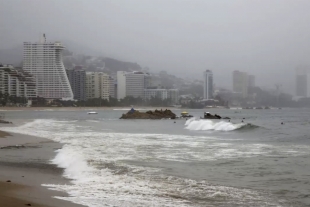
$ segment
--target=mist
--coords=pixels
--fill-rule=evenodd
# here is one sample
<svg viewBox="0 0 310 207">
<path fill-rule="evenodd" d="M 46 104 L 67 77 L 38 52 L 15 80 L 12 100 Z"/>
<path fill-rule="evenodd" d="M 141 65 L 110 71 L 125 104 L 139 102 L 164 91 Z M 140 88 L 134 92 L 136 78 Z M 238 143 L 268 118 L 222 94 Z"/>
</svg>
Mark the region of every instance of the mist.
<svg viewBox="0 0 310 207">
<path fill-rule="evenodd" d="M 213 71 L 215 85 L 231 88 L 231 75 L 233 70 L 240 70 L 256 76 L 256 81 L 259 86 L 274 88 L 274 84 L 282 84 L 284 91 L 290 93 L 294 92 L 294 69 L 299 65 L 310 65 L 309 54 L 310 26 L 310 1 L 304 0 L 264 0 L 256 1 L 238 0 L 234 1 L 226 0 L 217 1 L 199 0 L 194 1 L 186 0 L 131 0 L 127 1 L 91 0 L 78 1 L 74 0 L 1 0 L 0 15 L 0 49 L 9 49 L 21 44 L 25 41 L 38 41 L 41 34 L 45 33 L 48 40 L 70 41 L 83 46 L 90 48 L 98 54 L 138 63 L 144 67 L 148 67 L 153 71 L 165 70 L 177 76 L 200 79 L 203 71 L 208 68 Z"/>
</svg>

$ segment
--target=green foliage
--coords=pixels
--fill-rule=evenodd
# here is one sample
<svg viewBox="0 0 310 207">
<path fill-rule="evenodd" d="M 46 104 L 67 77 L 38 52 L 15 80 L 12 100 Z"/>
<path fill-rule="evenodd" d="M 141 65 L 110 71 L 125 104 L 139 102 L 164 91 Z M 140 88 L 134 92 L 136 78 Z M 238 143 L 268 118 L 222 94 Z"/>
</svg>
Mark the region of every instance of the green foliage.
<svg viewBox="0 0 310 207">
<path fill-rule="evenodd" d="M 27 103 L 27 98 L 23 97 L 10 96 L 8 93 L 2 94 L 0 91 L 0 102 L 2 106 L 6 106 L 8 104 L 18 105 L 22 105 Z"/>
</svg>

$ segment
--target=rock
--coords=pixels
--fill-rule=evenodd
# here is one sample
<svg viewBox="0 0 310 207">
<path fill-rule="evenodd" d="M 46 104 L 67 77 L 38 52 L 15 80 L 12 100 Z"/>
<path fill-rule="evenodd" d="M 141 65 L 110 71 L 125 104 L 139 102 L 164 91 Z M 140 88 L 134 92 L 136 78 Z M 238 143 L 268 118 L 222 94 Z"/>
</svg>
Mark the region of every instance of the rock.
<svg viewBox="0 0 310 207">
<path fill-rule="evenodd" d="M 205 112 L 204 115 L 203 119 L 230 119 L 229 117 L 225 117 L 223 118 L 221 116 L 217 115 L 218 114 L 213 115 L 208 112 Z"/>
<path fill-rule="evenodd" d="M 10 183 L 12 181 L 10 180 L 5 181 Z"/>
<path fill-rule="evenodd" d="M 143 112 L 140 112 L 136 110 L 131 110 L 125 114 L 124 114 L 119 118 L 122 119 L 175 119 L 176 117 L 176 116 L 171 110 L 165 109 L 167 110 L 159 110 Z"/>
<path fill-rule="evenodd" d="M 0 119 L 0 123 L 7 124 L 12 124 L 12 122 L 7 121 Z"/>
<path fill-rule="evenodd" d="M 29 204 L 24 204 L 27 206 L 32 206 L 32 205 L 28 203 Z"/>
</svg>

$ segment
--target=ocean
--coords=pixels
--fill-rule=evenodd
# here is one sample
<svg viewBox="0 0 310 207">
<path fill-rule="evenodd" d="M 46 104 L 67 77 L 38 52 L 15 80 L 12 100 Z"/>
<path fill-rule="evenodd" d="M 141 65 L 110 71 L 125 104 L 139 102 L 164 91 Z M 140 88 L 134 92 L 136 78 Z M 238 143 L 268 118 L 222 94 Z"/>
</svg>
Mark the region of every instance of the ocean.
<svg viewBox="0 0 310 207">
<path fill-rule="evenodd" d="M 15 125 L 1 128 L 6 131 L 47 138 L 63 144 L 62 148 L 57 150 L 56 157 L 50 161 L 57 166 L 65 169 L 63 176 L 71 180 L 72 185 L 57 185 L 53 183 L 42 184 L 51 189 L 67 192 L 70 196 L 60 198 L 91 207 L 114 206 L 136 207 L 141 206 L 176 206 L 180 207 L 195 206 L 221 207 L 290 206 L 310 206 L 310 109 L 281 109 L 251 110 L 229 109 L 208 109 L 207 111 L 231 118 L 231 122 L 224 120 L 199 120 L 198 117 L 203 116 L 204 110 L 187 110 L 197 118 L 177 120 L 120 120 L 119 117 L 130 109 L 96 109 L 98 114 L 89 116 L 86 112 L 94 110 L 71 110 L 64 108 L 60 110 L 14 111 L 2 111 L 8 120 L 12 121 Z M 182 111 L 177 109 L 172 111 L 179 115 Z"/>
</svg>

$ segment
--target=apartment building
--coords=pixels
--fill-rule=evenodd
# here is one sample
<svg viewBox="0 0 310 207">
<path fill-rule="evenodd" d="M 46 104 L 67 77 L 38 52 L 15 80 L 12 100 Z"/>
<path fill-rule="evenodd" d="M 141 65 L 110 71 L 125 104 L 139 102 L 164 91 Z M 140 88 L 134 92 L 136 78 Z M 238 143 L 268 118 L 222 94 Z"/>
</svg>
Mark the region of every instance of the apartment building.
<svg viewBox="0 0 310 207">
<path fill-rule="evenodd" d="M 37 97 L 37 92 L 35 78 L 30 74 L 22 70 L 15 69 L 13 66 L 7 65 L 0 65 L 0 91 L 2 94 L 6 94 L 6 93 L 12 96 L 29 98 L 33 98 Z"/>
<path fill-rule="evenodd" d="M 75 67 L 75 68 L 67 70 L 66 69 L 67 76 L 71 86 L 72 91 L 74 95 L 74 99 L 77 100 L 81 101 L 82 100 L 86 100 L 86 78 L 86 71 L 78 67 Z"/>
<path fill-rule="evenodd" d="M 106 74 L 102 72 L 86 72 L 86 88 L 85 86 L 86 92 L 86 98 L 89 99 L 96 98 L 100 98 L 104 99 L 109 100 L 110 85 L 109 76 Z"/>
</svg>

